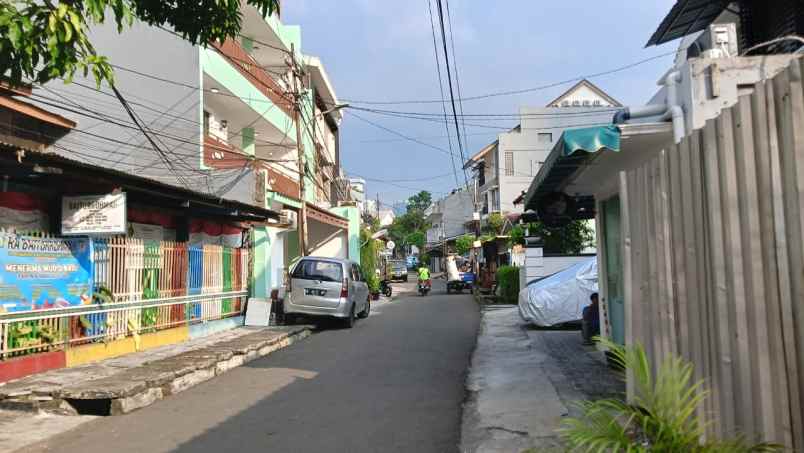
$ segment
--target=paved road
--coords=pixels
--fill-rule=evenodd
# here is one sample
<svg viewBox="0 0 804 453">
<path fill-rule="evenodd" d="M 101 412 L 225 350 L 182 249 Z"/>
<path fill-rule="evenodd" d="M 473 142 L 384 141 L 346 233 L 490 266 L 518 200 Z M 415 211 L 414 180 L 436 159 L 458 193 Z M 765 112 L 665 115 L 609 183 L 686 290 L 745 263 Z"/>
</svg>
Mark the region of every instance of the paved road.
<svg viewBox="0 0 804 453">
<path fill-rule="evenodd" d="M 468 295 L 447 296 L 441 280 L 430 297 L 407 296 L 375 307 L 369 319 L 359 321 L 353 330 L 326 328 L 309 339 L 141 410 L 125 416 L 100 418 L 32 447 L 25 448 L 25 452 L 179 452 L 431 452 L 443 453 L 457 450 L 466 370 L 475 341 L 479 317 L 477 306 Z"/>
</svg>

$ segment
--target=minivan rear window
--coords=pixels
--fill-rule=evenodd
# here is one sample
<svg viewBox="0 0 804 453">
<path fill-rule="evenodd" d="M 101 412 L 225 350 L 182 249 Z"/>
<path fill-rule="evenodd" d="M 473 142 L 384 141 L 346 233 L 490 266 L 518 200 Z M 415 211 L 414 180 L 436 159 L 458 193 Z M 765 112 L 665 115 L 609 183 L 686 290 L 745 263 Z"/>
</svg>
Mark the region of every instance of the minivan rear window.
<svg viewBox="0 0 804 453">
<path fill-rule="evenodd" d="M 316 260 L 302 260 L 293 271 L 292 278 L 310 280 L 314 280 L 336 282 L 341 282 L 343 279 L 342 267 L 340 263 Z"/>
</svg>

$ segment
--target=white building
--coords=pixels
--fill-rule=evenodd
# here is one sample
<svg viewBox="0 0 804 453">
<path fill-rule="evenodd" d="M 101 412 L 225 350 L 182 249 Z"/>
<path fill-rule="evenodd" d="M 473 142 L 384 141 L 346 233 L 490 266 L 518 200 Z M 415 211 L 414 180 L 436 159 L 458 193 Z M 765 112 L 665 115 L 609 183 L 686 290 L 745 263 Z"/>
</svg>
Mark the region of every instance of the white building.
<svg viewBox="0 0 804 453">
<path fill-rule="evenodd" d="M 381 227 L 385 227 L 391 225 L 395 219 L 395 212 L 391 209 L 381 209 L 379 212 L 379 221 Z"/>
<path fill-rule="evenodd" d="M 515 206 L 514 201 L 527 189 L 563 131 L 568 128 L 610 124 L 614 113 L 622 105 L 586 79 L 582 80 L 543 108 L 524 107 L 520 109 L 520 125 L 507 132 L 500 134 L 497 140 L 484 147 L 465 164 L 465 168 L 473 168 L 475 175 L 482 218 L 493 212 L 508 213 L 522 211 L 521 206 Z"/>
<path fill-rule="evenodd" d="M 464 189 L 457 189 L 447 196 L 434 202 L 425 212 L 426 219 L 431 225 L 426 234 L 426 241 L 428 245 L 435 246 L 454 239 L 471 231 L 467 226 L 467 222 L 471 222 L 474 209 L 473 198 L 471 192 Z"/>
</svg>

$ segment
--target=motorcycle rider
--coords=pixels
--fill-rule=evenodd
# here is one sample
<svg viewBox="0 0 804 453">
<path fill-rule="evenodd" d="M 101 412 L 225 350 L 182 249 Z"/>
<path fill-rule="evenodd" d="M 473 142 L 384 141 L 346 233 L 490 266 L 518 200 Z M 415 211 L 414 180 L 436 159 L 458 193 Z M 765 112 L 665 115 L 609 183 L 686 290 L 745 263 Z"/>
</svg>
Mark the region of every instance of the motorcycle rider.
<svg viewBox="0 0 804 453">
<path fill-rule="evenodd" d="M 418 282 L 421 283 L 423 282 L 427 287 L 430 287 L 430 273 L 429 268 L 425 266 L 421 266 L 418 270 Z"/>
</svg>

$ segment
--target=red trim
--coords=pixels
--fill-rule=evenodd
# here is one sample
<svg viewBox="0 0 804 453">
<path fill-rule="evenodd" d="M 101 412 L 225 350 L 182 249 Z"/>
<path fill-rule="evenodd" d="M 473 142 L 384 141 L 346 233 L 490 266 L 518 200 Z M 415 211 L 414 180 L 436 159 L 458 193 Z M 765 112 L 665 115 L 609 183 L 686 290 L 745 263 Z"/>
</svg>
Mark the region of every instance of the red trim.
<svg viewBox="0 0 804 453">
<path fill-rule="evenodd" d="M 46 202 L 41 198 L 28 193 L 18 192 L 0 192 L 0 207 L 3 207 L 20 211 L 34 211 L 36 210 L 45 212 L 47 209 Z"/>
<path fill-rule="evenodd" d="M 128 221 L 138 223 L 157 225 L 170 229 L 175 229 L 176 225 L 175 218 L 172 216 L 161 212 L 155 211 L 143 210 L 132 208 L 128 208 L 127 215 L 128 217 Z"/>
<path fill-rule="evenodd" d="M 18 358 L 14 358 L 0 362 L 0 382 L 6 382 L 10 380 L 17 379 L 30 375 L 52 370 L 66 367 L 66 355 L 64 351 L 56 351 L 52 352 L 39 353 Z"/>
<path fill-rule="evenodd" d="M 203 233 L 212 236 L 242 234 L 243 229 L 237 226 L 207 221 L 198 219 L 191 220 L 189 229 L 191 234 Z"/>
</svg>

